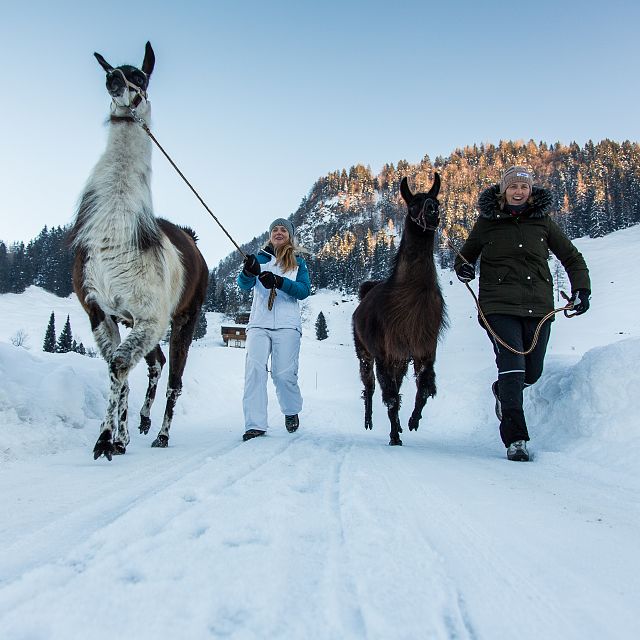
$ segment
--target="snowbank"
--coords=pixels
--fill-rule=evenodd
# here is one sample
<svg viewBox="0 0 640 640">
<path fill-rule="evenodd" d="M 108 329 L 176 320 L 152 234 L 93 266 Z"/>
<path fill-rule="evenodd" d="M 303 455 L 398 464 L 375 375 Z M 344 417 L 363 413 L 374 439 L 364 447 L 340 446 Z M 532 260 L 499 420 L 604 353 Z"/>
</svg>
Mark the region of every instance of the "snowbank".
<svg viewBox="0 0 640 640">
<path fill-rule="evenodd" d="M 533 431 L 540 436 L 545 447 L 559 449 L 575 445 L 578 439 L 581 446 L 586 446 L 585 439 L 592 440 L 588 447 L 602 456 L 607 449 L 617 457 L 640 453 L 640 423 L 637 416 L 640 381 L 640 338 L 631 338 L 603 347 L 595 348 L 587 352 L 577 364 L 570 366 L 562 359 L 552 359 L 546 371 L 538 383 L 525 392 L 525 412 Z"/>
<path fill-rule="evenodd" d="M 54 453 L 81 444 L 85 444 L 94 436 L 106 407 L 104 374 L 104 362 L 73 353 L 63 354 L 32 353 L 0 342 L 0 456 L 6 459 L 18 459 L 31 454 Z"/>
</svg>

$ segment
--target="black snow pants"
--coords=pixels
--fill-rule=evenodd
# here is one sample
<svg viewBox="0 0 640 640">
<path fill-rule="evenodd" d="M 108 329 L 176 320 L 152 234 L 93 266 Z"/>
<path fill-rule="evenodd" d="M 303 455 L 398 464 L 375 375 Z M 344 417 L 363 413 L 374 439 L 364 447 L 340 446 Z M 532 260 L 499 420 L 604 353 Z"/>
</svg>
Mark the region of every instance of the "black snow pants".
<svg viewBox="0 0 640 640">
<path fill-rule="evenodd" d="M 498 393 L 502 410 L 502 420 L 500 424 L 500 434 L 505 447 L 517 440 L 529 440 L 523 408 L 523 389 L 535 383 L 542 375 L 544 359 L 550 334 L 551 323 L 548 321 L 542 326 L 537 344 L 534 350 L 526 356 L 515 354 L 499 344 L 491 334 L 487 331 L 493 345 L 498 371 Z M 536 328 L 541 319 L 499 314 L 491 314 L 486 317 L 491 327 L 500 338 L 514 349 L 524 351 L 530 348 Z"/>
</svg>

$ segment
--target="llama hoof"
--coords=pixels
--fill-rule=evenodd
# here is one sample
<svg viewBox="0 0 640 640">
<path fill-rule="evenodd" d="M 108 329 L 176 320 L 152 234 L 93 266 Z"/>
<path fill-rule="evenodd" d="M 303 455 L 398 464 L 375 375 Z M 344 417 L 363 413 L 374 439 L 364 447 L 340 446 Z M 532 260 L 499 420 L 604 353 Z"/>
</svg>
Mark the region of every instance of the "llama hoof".
<svg viewBox="0 0 640 640">
<path fill-rule="evenodd" d="M 116 455 L 124 455 L 126 452 L 126 446 L 124 443 L 115 441 L 113 447 L 113 454 Z"/>
<path fill-rule="evenodd" d="M 399 438 L 391 438 L 389 444 L 389 446 L 402 446 L 402 440 Z"/>
<path fill-rule="evenodd" d="M 372 423 L 368 422 L 370 423 L 365 423 L 365 430 L 372 430 Z"/>
<path fill-rule="evenodd" d="M 419 418 L 417 419 L 413 419 L 415 418 L 411 417 L 408 424 L 410 432 L 411 431 L 417 431 L 419 426 Z"/>
<path fill-rule="evenodd" d="M 164 448 L 168 447 L 168 440 L 169 440 L 168 436 L 164 435 L 158 435 L 156 439 L 153 441 L 151 446 L 155 448 Z"/>
<path fill-rule="evenodd" d="M 151 422 L 150 418 L 145 416 L 141 416 L 141 420 L 139 428 L 139 432 L 142 434 L 147 435 L 150 429 L 151 423 Z"/>
<path fill-rule="evenodd" d="M 115 450 L 114 445 L 110 439 L 110 433 L 106 433 L 101 435 L 95 445 L 93 452 L 94 460 L 96 460 L 103 455 L 107 458 L 107 460 L 111 461 Z"/>
</svg>

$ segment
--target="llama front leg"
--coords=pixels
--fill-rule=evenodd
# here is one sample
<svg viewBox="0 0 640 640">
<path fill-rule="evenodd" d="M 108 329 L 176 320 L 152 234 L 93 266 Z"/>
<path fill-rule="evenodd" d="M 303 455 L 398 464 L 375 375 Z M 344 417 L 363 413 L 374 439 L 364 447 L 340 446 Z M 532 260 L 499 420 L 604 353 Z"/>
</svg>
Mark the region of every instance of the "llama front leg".
<svg viewBox="0 0 640 640">
<path fill-rule="evenodd" d="M 127 416 L 128 390 L 127 378 L 131 369 L 148 349 L 147 343 L 155 344 L 156 323 L 141 322 L 136 324 L 128 337 L 113 350 L 109 363 L 110 387 L 110 394 L 105 418 L 101 426 L 101 432 L 94 448 L 94 460 L 104 455 L 110 461 L 114 453 L 124 453 L 129 440 L 128 428 L 126 424 Z M 107 316 L 101 325 L 110 328 L 108 323 L 110 319 L 117 333 L 117 325 Z M 103 355 L 108 356 L 108 349 L 104 350 Z M 118 433 L 114 443 L 113 434 Z"/>
<path fill-rule="evenodd" d="M 151 424 L 150 414 L 151 408 L 155 398 L 158 384 L 166 359 L 159 345 L 155 345 L 157 346 L 145 356 L 145 360 L 148 366 L 148 385 L 143 405 L 140 412 L 140 425 L 139 430 L 141 434 L 148 434 Z"/>
<path fill-rule="evenodd" d="M 166 407 L 162 426 L 156 438 L 152 443 L 152 447 L 164 448 L 168 446 L 169 433 L 177 400 L 182 391 L 182 378 L 194 332 L 200 312 L 199 308 L 189 314 L 173 320 L 171 333 L 169 359 L 169 377 L 166 395 Z"/>
<path fill-rule="evenodd" d="M 125 379 L 128 375 L 129 371 L 134 368 L 141 358 L 148 353 L 158 343 L 164 332 L 165 328 L 156 319 L 147 319 L 143 320 L 136 320 L 133 328 L 130 333 L 126 338 L 117 348 L 113 353 L 110 363 L 111 367 L 121 379 Z"/>
<path fill-rule="evenodd" d="M 113 441 L 113 435 L 116 431 L 116 422 L 123 385 L 123 381 L 118 374 L 118 373 L 111 364 L 109 369 L 110 379 L 110 391 L 106 414 L 100 429 L 100 434 L 93 451 L 95 461 L 103 455 L 110 461 L 116 452 L 116 447 Z"/>
<path fill-rule="evenodd" d="M 114 439 L 114 452 L 118 455 L 126 454 L 126 448 L 130 442 L 130 438 L 128 428 L 128 402 L 129 388 L 128 381 L 125 380 L 122 385 L 120 391 L 118 403 L 118 418 L 116 435 Z"/>
<path fill-rule="evenodd" d="M 117 324 L 111 317 L 106 315 L 96 303 L 90 303 L 88 310 L 92 330 L 95 342 L 105 362 L 110 363 L 113 353 L 120 343 L 120 336 Z M 115 415 L 117 415 L 120 404 L 121 384 L 117 377 L 112 375 L 110 365 L 110 391 L 106 414 L 101 424 L 99 436 L 93 450 L 95 460 L 103 455 L 110 461 L 115 451 L 113 441 L 113 434 L 115 430 Z"/>
<path fill-rule="evenodd" d="M 399 436 L 402 431 L 399 419 L 399 413 L 401 398 L 399 391 L 401 383 L 407 369 L 407 362 L 398 366 L 386 366 L 379 362 L 376 362 L 376 372 L 381 389 L 383 402 L 387 408 L 389 418 L 391 425 L 389 444 L 393 446 L 398 445 L 402 445 L 402 441 Z"/>
<path fill-rule="evenodd" d="M 359 360 L 359 365 L 360 377 L 363 384 L 363 391 L 362 396 L 365 406 L 365 429 L 372 430 L 372 399 L 375 388 L 374 363 L 373 359 L 370 355 L 364 348 L 356 337 L 356 353 Z"/>
<path fill-rule="evenodd" d="M 417 430 L 422 416 L 422 411 L 428 398 L 436 395 L 434 364 L 434 360 L 430 360 L 423 363 L 419 362 L 414 363 L 417 388 L 414 408 L 409 421 L 409 430 Z"/>
</svg>

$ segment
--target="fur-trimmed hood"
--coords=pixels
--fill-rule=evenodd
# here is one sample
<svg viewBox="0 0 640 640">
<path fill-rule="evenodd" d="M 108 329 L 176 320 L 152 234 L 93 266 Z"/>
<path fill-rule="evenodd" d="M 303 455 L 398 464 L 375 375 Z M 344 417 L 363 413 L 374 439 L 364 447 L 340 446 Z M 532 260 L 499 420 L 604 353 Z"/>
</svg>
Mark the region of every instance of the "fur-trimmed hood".
<svg viewBox="0 0 640 640">
<path fill-rule="evenodd" d="M 498 183 L 481 192 L 478 201 L 478 208 L 480 216 L 491 220 L 508 215 L 500 209 L 500 187 Z M 539 187 L 534 186 L 532 189 L 532 201 L 526 211 L 525 215 L 532 218 L 541 218 L 550 213 L 555 208 L 555 200 L 552 194 L 549 190 Z"/>
</svg>

